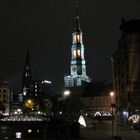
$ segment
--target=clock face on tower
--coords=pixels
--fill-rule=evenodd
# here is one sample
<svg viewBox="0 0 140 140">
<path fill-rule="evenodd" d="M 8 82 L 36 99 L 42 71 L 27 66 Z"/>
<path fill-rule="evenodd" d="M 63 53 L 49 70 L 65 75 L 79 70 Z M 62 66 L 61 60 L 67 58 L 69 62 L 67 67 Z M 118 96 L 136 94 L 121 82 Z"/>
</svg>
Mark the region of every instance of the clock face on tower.
<svg viewBox="0 0 140 140">
<path fill-rule="evenodd" d="M 74 66 L 72 69 L 75 73 L 76 69 Z"/>
<path fill-rule="evenodd" d="M 82 74 L 82 70 L 80 66 L 78 66 L 77 69 L 77 73 L 81 75 Z"/>
</svg>

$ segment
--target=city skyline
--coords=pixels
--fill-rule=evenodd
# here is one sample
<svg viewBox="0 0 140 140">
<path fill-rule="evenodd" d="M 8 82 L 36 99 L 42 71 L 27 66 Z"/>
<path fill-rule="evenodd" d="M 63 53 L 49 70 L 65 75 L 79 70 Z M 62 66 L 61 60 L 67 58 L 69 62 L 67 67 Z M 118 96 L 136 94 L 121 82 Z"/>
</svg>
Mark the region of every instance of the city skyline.
<svg viewBox="0 0 140 140">
<path fill-rule="evenodd" d="M 24 70 L 27 48 L 29 48 L 30 52 L 30 61 L 32 74 L 34 79 L 46 79 L 52 81 L 56 88 L 58 89 L 63 87 L 63 82 L 64 74 L 69 74 L 70 72 L 71 49 L 72 41 L 72 33 L 74 28 L 75 12 L 75 0 L 71 1 L 63 1 L 50 0 L 35 1 L 11 1 L 9 0 L 1 2 L 1 9 L 0 16 L 1 20 L 0 27 L 0 44 L 1 50 L 0 63 L 1 67 L 0 72 L 0 80 L 8 81 L 10 85 L 19 89 L 22 79 L 22 75 Z M 81 28 L 83 33 L 83 37 L 85 49 L 85 56 L 87 68 L 87 73 L 93 81 L 108 80 L 112 79 L 111 61 L 110 57 L 111 57 L 117 48 L 117 43 L 119 40 L 120 35 L 120 31 L 119 26 L 121 25 L 121 21 L 123 17 L 127 20 L 134 19 L 139 19 L 140 15 L 140 2 L 136 0 L 133 1 L 129 0 L 120 1 L 120 0 L 113 1 L 109 0 L 105 1 L 100 1 L 84 0 L 79 2 L 79 11 Z"/>
</svg>

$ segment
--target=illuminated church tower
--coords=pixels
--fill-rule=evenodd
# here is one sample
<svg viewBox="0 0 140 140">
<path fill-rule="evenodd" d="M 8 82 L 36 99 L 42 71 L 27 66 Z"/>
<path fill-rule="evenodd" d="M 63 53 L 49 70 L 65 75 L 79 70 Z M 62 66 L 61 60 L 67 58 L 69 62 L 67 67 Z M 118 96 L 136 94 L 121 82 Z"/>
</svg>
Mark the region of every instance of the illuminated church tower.
<svg viewBox="0 0 140 140">
<path fill-rule="evenodd" d="M 29 50 L 28 48 L 27 52 L 25 66 L 23 74 L 22 84 L 22 88 L 21 86 L 22 90 L 23 96 L 31 96 L 28 94 L 31 94 L 31 90 L 32 78 L 30 66 L 29 57 Z"/>
<path fill-rule="evenodd" d="M 65 88 L 66 87 L 71 87 L 80 86 L 84 86 L 82 85 L 86 82 L 90 82 L 90 80 L 86 73 L 86 63 L 84 55 L 84 49 L 83 38 L 83 34 L 80 27 L 80 22 L 78 12 L 78 4 L 76 7 L 76 17 L 75 19 L 76 23 L 73 34 L 72 35 L 72 39 L 71 56 L 71 64 L 70 68 L 71 74 L 69 76 L 65 76 L 64 79 Z"/>
</svg>

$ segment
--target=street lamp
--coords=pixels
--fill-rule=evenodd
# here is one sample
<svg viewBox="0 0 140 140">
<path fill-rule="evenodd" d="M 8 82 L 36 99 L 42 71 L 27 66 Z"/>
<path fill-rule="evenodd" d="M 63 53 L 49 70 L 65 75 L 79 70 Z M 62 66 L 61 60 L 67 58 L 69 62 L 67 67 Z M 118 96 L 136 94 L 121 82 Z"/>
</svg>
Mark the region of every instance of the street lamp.
<svg viewBox="0 0 140 140">
<path fill-rule="evenodd" d="M 70 91 L 69 90 L 65 90 L 67 91 L 64 91 L 64 95 L 66 96 L 70 95 Z"/>
<path fill-rule="evenodd" d="M 70 91 L 69 90 L 65 90 L 63 95 L 64 99 L 70 95 Z"/>
<path fill-rule="evenodd" d="M 111 101 L 111 105 L 112 117 L 112 139 L 113 137 L 113 133 L 114 121 L 114 116 L 113 118 L 114 115 L 113 110 L 115 106 L 115 102 L 114 98 L 115 100 L 114 96 L 115 98 L 115 94 L 112 90 L 112 92 L 110 92 Z"/>
<path fill-rule="evenodd" d="M 32 108 L 34 103 L 33 104 L 33 100 L 31 99 L 29 99 L 25 101 L 25 106 L 28 108 Z"/>
</svg>

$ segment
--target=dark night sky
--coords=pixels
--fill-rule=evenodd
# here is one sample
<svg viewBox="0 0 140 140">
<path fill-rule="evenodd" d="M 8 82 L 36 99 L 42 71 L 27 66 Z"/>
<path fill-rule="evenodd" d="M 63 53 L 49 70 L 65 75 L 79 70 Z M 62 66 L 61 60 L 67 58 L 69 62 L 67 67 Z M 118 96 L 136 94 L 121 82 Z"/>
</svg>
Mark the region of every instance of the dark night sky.
<svg viewBox="0 0 140 140">
<path fill-rule="evenodd" d="M 60 90 L 63 86 L 63 80 L 64 74 L 69 74 L 70 70 L 71 46 L 71 42 L 72 40 L 71 35 L 73 31 L 74 26 L 75 10 L 75 0 L 2 0 L 0 3 L 0 50 L 0 80 L 8 81 L 13 88 L 19 89 L 21 82 L 22 78 L 22 74 L 24 67 L 27 48 L 31 49 L 30 50 L 30 60 L 33 79 L 34 78 L 51 80 L 54 85 L 56 89 Z M 112 77 L 111 61 L 110 58 L 115 50 L 117 49 L 117 43 L 120 37 L 120 33 L 119 26 L 120 26 L 122 17 L 124 17 L 126 20 L 140 18 L 140 0 L 80 0 L 80 7 L 79 11 L 81 27 L 84 35 L 83 39 L 85 47 L 85 51 L 87 68 L 87 75 L 95 81 L 106 80 L 110 80 Z"/>
</svg>

